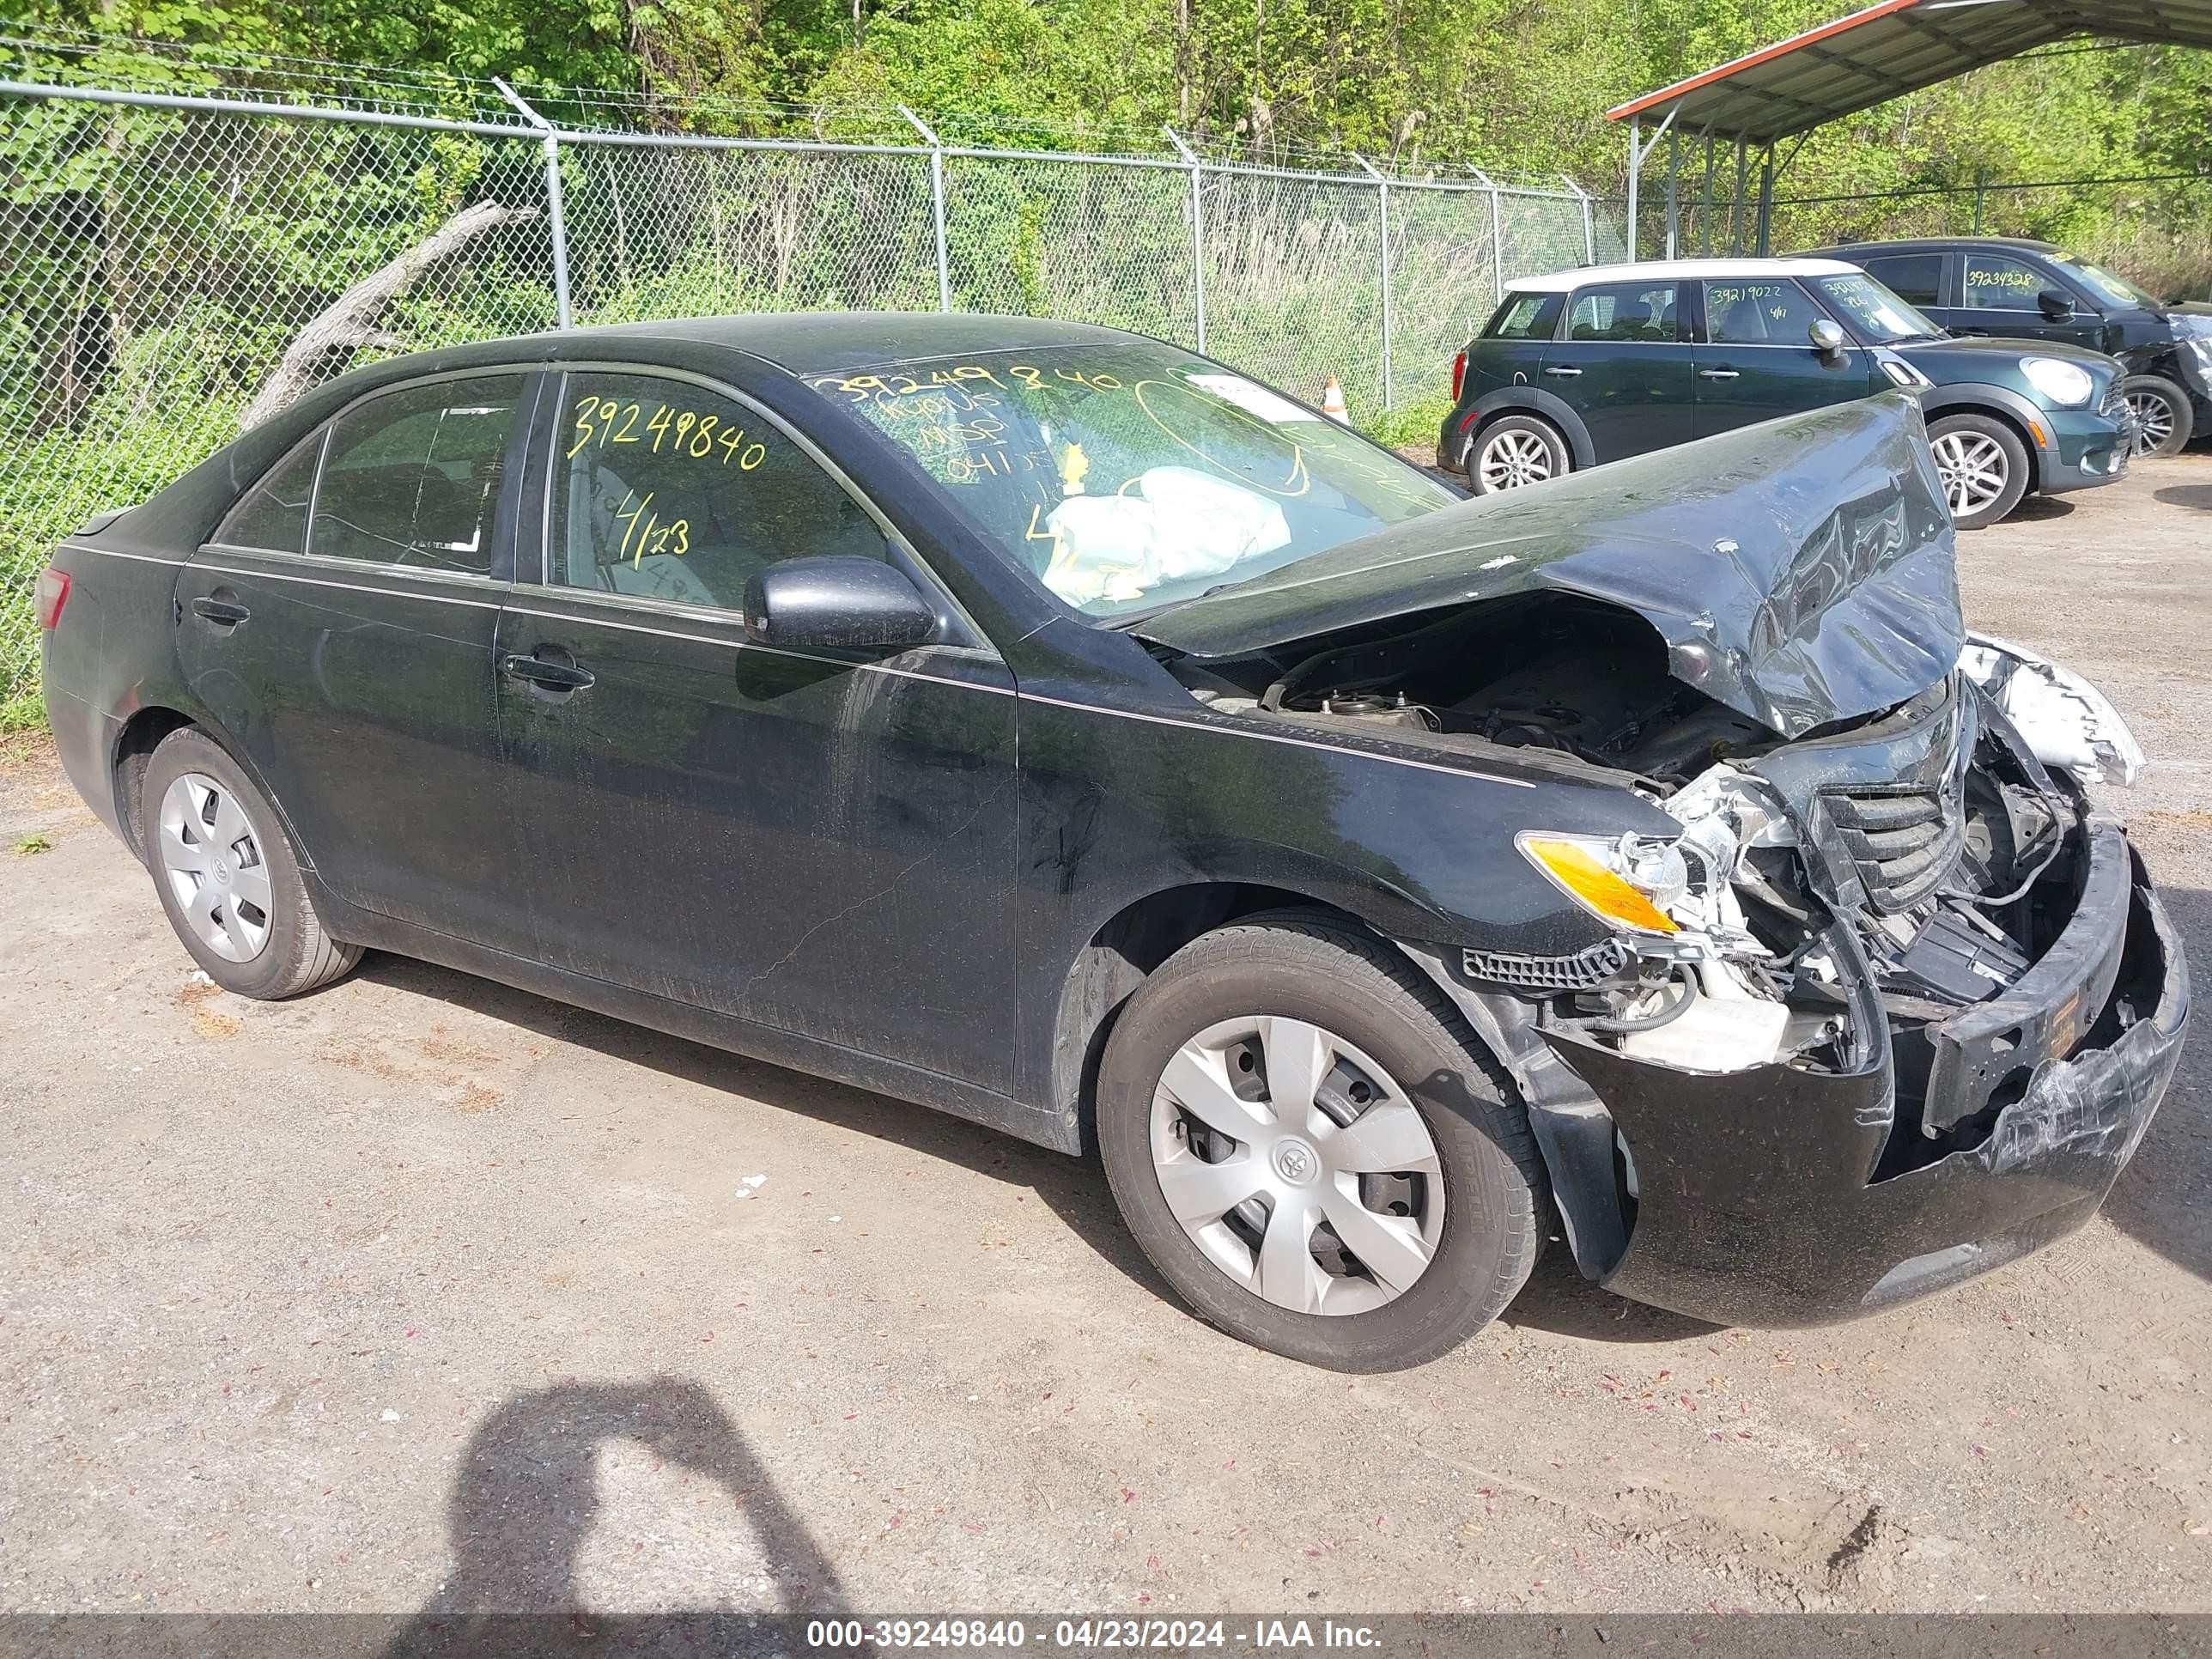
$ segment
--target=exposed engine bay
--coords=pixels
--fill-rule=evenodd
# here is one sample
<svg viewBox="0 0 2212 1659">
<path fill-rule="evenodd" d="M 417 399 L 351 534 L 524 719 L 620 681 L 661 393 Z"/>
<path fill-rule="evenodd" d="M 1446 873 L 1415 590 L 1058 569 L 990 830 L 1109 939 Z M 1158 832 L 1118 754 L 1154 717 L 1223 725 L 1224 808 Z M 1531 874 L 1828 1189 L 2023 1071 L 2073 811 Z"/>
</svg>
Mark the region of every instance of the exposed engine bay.
<svg viewBox="0 0 2212 1659">
<path fill-rule="evenodd" d="M 1678 678 L 1664 640 L 1632 611 L 1573 595 L 1531 593 L 1287 648 L 1238 664 L 1174 665 L 1194 697 L 1220 714 L 1343 731 L 1347 726 L 1462 754 L 1514 750 L 1519 762 L 1602 775 L 1659 806 L 1681 827 L 1673 836 L 1521 833 L 1516 845 L 1543 876 L 1607 928 L 1598 944 L 1569 957 L 1467 951 L 1468 976 L 1534 1005 L 1536 1019 L 1634 1057 L 1698 1073 L 1769 1066 L 1850 1071 L 1884 1033 L 1854 1030 L 1852 985 L 1873 976 L 1897 1068 L 1899 1127 L 1885 1164 L 1910 1168 L 1985 1137 L 2008 1088 L 1988 1090 L 1955 1121 L 1923 1113 L 1932 1029 L 2010 990 L 2049 947 L 2074 910 L 2086 856 L 2084 781 L 2131 782 L 2142 753 L 2102 696 L 2071 675 L 2000 642 L 1972 639 L 1956 671 L 1899 706 L 1786 739 Z"/>
</svg>

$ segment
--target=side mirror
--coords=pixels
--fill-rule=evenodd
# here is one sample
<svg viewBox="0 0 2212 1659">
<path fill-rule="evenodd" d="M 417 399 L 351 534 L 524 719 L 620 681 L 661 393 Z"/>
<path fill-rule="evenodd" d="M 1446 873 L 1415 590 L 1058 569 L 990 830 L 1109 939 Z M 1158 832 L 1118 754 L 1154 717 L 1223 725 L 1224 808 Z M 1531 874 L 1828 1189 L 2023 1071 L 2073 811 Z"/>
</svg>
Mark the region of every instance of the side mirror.
<svg viewBox="0 0 2212 1659">
<path fill-rule="evenodd" d="M 836 555 L 793 559 L 769 566 L 749 580 L 744 596 L 744 620 L 748 634 L 759 643 L 794 647 L 902 650 L 930 642 L 938 634 L 938 617 L 910 580 L 896 568 L 878 560 L 855 556 Z"/>
<path fill-rule="evenodd" d="M 2054 322 L 2071 321 L 2076 316 L 2076 307 L 2069 295 L 2057 290 L 2046 289 L 2039 294 L 2038 299 L 2039 308 L 2046 319 Z"/>
<path fill-rule="evenodd" d="M 1823 357 L 1834 358 L 1842 355 L 1846 346 L 1846 337 L 1841 326 L 1832 319 L 1823 318 L 1812 322 L 1808 329 L 1808 335 L 1814 347 Z"/>
</svg>

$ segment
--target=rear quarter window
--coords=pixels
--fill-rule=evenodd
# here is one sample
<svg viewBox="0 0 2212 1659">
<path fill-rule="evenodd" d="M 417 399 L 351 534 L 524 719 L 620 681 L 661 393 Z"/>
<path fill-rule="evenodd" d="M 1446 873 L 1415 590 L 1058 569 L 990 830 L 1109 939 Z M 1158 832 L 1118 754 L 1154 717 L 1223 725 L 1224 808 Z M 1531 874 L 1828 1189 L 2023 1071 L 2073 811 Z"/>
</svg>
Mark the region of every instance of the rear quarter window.
<svg viewBox="0 0 2212 1659">
<path fill-rule="evenodd" d="M 1565 296 L 1559 294 L 1526 293 L 1508 295 L 1483 331 L 1484 339 L 1516 340 L 1550 339 L 1554 333 Z"/>
</svg>

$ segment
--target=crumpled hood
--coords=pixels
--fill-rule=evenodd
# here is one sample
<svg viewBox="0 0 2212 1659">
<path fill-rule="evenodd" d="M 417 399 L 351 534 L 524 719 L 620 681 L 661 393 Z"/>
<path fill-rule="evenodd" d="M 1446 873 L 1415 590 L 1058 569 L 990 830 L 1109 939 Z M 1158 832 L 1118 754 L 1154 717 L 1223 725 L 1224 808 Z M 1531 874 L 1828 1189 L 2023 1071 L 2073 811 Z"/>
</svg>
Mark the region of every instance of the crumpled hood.
<svg viewBox="0 0 2212 1659">
<path fill-rule="evenodd" d="M 1443 608 L 1550 589 L 1615 604 L 1644 617 L 1668 642 L 1673 676 L 1785 737 L 1895 707 L 1952 672 L 1966 641 L 1954 563 L 1954 530 L 1927 445 L 1918 404 L 1905 393 L 1888 393 L 1712 437 L 1525 489 L 1468 501 L 1296 562 L 1230 590 L 1167 607 L 1132 628 L 1139 637 L 1201 660 L 1248 657 L 1326 633 Z"/>
</svg>

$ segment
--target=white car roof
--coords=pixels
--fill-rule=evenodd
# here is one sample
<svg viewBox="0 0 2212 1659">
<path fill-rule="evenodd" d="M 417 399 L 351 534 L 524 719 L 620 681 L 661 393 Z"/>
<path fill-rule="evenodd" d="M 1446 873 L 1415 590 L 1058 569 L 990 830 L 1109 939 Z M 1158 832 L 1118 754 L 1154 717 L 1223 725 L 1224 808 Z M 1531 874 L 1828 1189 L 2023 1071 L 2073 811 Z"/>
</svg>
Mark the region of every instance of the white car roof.
<svg viewBox="0 0 2212 1659">
<path fill-rule="evenodd" d="M 1858 266 L 1832 258 L 1717 258 L 1656 261 L 1580 268 L 1530 278 L 1508 279 L 1507 292 L 1537 293 L 1566 292 L 1595 283 L 1668 279 L 1695 280 L 1863 274 Z"/>
</svg>

